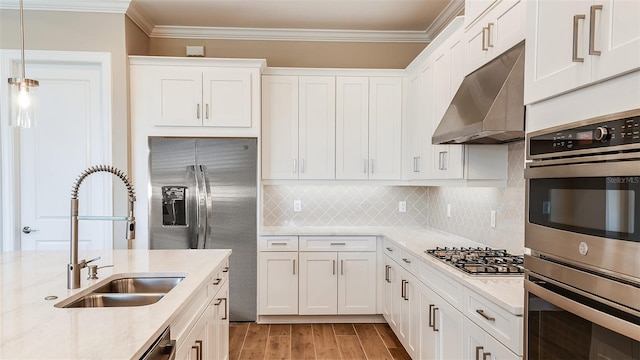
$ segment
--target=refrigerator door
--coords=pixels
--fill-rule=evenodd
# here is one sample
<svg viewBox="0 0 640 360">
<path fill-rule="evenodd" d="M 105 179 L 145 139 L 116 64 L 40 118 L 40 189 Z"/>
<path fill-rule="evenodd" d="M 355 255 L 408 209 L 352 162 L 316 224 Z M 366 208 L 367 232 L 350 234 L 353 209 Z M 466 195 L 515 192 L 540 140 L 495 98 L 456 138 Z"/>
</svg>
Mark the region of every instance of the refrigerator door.
<svg viewBox="0 0 640 360">
<path fill-rule="evenodd" d="M 197 169 L 195 165 L 195 139 L 158 138 L 149 138 L 150 156 L 150 183 L 151 189 L 149 223 L 150 249 L 183 249 L 196 248 L 198 240 L 198 206 L 204 206 L 204 201 L 199 201 L 198 185 L 196 181 Z M 200 233 L 204 233 L 201 226 Z"/>
<path fill-rule="evenodd" d="M 230 300 L 230 321 L 256 321 L 257 255 L 257 205 L 256 201 L 257 191 L 257 139 L 226 138 L 217 139 L 196 139 L 196 161 L 207 176 L 209 206 L 205 244 L 206 248 L 232 249 L 230 260 Z"/>
</svg>

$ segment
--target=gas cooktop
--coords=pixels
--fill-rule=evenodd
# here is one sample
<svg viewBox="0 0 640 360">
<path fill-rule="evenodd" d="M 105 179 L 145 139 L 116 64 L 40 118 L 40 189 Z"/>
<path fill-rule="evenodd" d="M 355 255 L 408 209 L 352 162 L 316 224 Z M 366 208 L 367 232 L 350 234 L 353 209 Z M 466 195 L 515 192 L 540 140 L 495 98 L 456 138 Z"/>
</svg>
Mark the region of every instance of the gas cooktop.
<svg viewBox="0 0 640 360">
<path fill-rule="evenodd" d="M 492 276 L 499 275 L 522 275 L 524 271 L 523 264 L 523 256 L 509 254 L 506 250 L 476 247 L 478 248 L 455 247 L 451 248 L 445 247 L 444 248 L 436 247 L 436 249 L 427 250 L 424 252 L 466 273 L 473 275 L 488 275 Z"/>
</svg>

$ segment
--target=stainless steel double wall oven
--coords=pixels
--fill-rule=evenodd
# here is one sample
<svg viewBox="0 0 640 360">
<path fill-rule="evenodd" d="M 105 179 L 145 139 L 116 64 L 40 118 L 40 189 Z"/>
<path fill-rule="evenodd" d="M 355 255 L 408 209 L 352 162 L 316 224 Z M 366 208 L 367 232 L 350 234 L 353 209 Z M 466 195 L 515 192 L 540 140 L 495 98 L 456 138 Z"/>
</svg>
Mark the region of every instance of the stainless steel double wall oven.
<svg viewBox="0 0 640 360">
<path fill-rule="evenodd" d="M 640 359 L 640 109 L 527 134 L 526 196 L 527 212 L 525 228 L 525 247 L 531 249 L 531 255 L 525 255 L 525 352 L 527 359 Z"/>
</svg>

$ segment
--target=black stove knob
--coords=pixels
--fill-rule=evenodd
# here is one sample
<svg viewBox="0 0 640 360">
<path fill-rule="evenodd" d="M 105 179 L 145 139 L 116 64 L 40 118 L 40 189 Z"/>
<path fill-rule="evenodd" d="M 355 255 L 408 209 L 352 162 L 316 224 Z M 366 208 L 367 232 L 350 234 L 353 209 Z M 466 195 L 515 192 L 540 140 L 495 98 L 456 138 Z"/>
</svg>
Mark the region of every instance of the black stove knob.
<svg viewBox="0 0 640 360">
<path fill-rule="evenodd" d="M 598 126 L 594 131 L 594 139 L 601 142 L 605 142 L 609 140 L 611 136 L 609 129 L 605 126 Z"/>
</svg>

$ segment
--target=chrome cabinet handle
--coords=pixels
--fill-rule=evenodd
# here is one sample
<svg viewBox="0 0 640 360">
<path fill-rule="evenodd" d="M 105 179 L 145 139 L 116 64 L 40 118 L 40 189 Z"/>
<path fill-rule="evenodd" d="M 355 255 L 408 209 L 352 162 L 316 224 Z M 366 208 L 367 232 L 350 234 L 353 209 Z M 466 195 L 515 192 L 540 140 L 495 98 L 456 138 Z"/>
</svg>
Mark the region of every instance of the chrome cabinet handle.
<svg viewBox="0 0 640 360">
<path fill-rule="evenodd" d="M 391 283 L 389 275 L 390 265 L 385 265 L 385 280 L 387 283 Z"/>
<path fill-rule="evenodd" d="M 229 271 L 229 267 L 227 266 L 225 267 L 224 267 L 222 271 L 224 272 L 222 273 L 227 273 Z"/>
<path fill-rule="evenodd" d="M 305 160 L 303 157 L 301 160 L 300 168 L 300 172 L 303 173 L 305 172 Z"/>
<path fill-rule="evenodd" d="M 22 228 L 22 232 L 26 234 L 31 234 L 29 233 L 34 232 L 38 231 L 38 230 L 30 228 L 29 226 L 26 226 Z"/>
<path fill-rule="evenodd" d="M 293 259 L 293 275 L 296 275 L 296 261 L 297 260 Z"/>
<path fill-rule="evenodd" d="M 341 274 L 342 275 L 344 275 L 344 260 L 340 260 Z"/>
<path fill-rule="evenodd" d="M 405 298 L 405 286 L 406 280 L 403 279 L 401 282 L 401 296 L 404 300 Z"/>
<path fill-rule="evenodd" d="M 480 360 L 479 357 L 479 352 L 482 352 L 483 348 L 482 346 L 476 346 L 475 349 L 475 360 Z"/>
<path fill-rule="evenodd" d="M 487 28 L 487 47 L 493 47 L 493 44 L 491 40 L 492 39 L 491 30 L 494 25 L 494 23 L 488 23 Z"/>
<path fill-rule="evenodd" d="M 203 341 L 201 340 L 197 340 L 195 341 L 196 345 L 191 347 L 191 348 L 196 350 L 196 360 L 203 360 L 202 353 Z"/>
<path fill-rule="evenodd" d="M 573 38 L 572 61 L 575 62 L 584 62 L 584 58 L 578 57 L 578 37 L 579 23 L 578 25 L 579 20 L 583 20 L 585 19 L 585 15 L 574 15 L 573 20 Z"/>
<path fill-rule="evenodd" d="M 347 244 L 343 242 L 337 243 L 338 242 L 334 243 L 333 242 L 329 244 L 332 246 L 336 246 L 340 245 L 343 246 Z"/>
<path fill-rule="evenodd" d="M 197 118 L 199 121 L 201 117 L 200 116 L 200 105 L 198 102 L 197 107 Z"/>
<path fill-rule="evenodd" d="M 370 171 L 372 174 L 375 173 L 374 164 L 374 162 L 375 164 L 374 159 L 371 159 Z"/>
<path fill-rule="evenodd" d="M 601 56 L 601 51 L 595 49 L 595 14 L 597 10 L 603 11 L 603 5 L 592 5 L 590 8 L 590 21 L 589 44 L 589 55 L 596 55 Z"/>
<path fill-rule="evenodd" d="M 476 313 L 477 313 L 487 320 L 490 321 L 495 321 L 495 317 L 492 317 L 488 315 L 483 311 L 485 310 L 477 309 L 476 308 Z"/>
<path fill-rule="evenodd" d="M 487 51 L 489 50 L 487 46 L 486 45 L 486 30 L 488 29 L 487 27 L 483 27 L 482 30 L 482 51 Z"/>
<path fill-rule="evenodd" d="M 409 264 L 412 262 L 406 258 L 402 258 L 402 259 L 405 263 Z"/>
<path fill-rule="evenodd" d="M 289 243 L 285 242 L 273 242 L 270 244 L 275 245 L 285 246 Z"/>
<path fill-rule="evenodd" d="M 209 104 L 205 104 L 205 118 L 208 119 L 209 119 Z"/>
<path fill-rule="evenodd" d="M 331 274 L 336 275 L 336 260 L 332 260 L 332 265 L 333 273 Z"/>
<path fill-rule="evenodd" d="M 366 174 L 367 172 L 367 159 L 363 159 L 363 173 Z"/>
<path fill-rule="evenodd" d="M 220 284 L 222 279 L 220 278 L 216 278 L 213 283 L 213 285 L 218 285 Z"/>
<path fill-rule="evenodd" d="M 440 152 L 439 153 L 439 170 L 447 170 L 446 161 L 446 157 L 447 151 L 442 151 Z"/>
<path fill-rule="evenodd" d="M 226 297 L 221 299 L 225 302 L 224 312 L 224 316 L 220 319 L 223 320 L 227 320 L 228 316 L 227 317 L 228 311 L 228 300 Z"/>
<path fill-rule="evenodd" d="M 483 360 L 491 359 L 491 353 L 489 352 L 485 352 L 487 353 L 483 353 Z"/>
<path fill-rule="evenodd" d="M 386 250 L 390 252 L 393 252 L 394 251 L 393 248 L 387 247 L 386 246 Z"/>
<path fill-rule="evenodd" d="M 439 309 L 438 307 L 434 307 L 433 310 L 433 331 L 438 332 L 439 330 L 440 329 L 436 328 L 437 322 L 436 313 Z"/>
<path fill-rule="evenodd" d="M 294 158 L 293 161 L 293 172 L 294 174 L 297 173 L 297 158 Z"/>
</svg>

